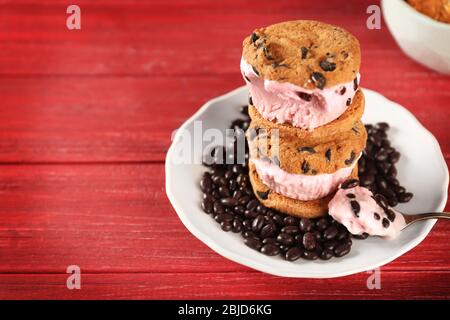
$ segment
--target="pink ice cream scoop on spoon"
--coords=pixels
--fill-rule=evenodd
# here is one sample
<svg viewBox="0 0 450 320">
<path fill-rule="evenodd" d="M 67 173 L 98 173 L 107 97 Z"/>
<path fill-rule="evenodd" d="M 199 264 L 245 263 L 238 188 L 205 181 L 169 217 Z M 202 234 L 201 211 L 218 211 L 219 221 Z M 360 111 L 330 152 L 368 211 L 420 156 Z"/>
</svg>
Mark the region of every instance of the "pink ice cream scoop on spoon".
<svg viewBox="0 0 450 320">
<path fill-rule="evenodd" d="M 405 215 L 395 210 L 388 205 L 386 200 L 383 196 L 378 194 L 374 196 L 369 189 L 359 186 L 359 181 L 355 179 L 351 179 L 344 182 L 328 205 L 330 215 L 337 221 L 345 226 L 349 232 L 355 235 L 361 235 L 365 233 L 374 236 L 379 236 L 388 239 L 395 239 L 405 227 L 418 220 L 441 218 L 450 219 L 450 214 L 445 212 L 439 213 L 429 213 L 409 215 Z"/>
</svg>

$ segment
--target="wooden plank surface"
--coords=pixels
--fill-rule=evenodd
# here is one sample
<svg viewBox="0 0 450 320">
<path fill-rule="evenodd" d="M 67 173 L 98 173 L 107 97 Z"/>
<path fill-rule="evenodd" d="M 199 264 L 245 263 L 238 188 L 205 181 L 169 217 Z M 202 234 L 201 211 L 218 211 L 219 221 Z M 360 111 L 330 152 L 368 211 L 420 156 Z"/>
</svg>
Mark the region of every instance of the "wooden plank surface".
<svg viewBox="0 0 450 320">
<path fill-rule="evenodd" d="M 288 1 L 256 0 L 245 1 L 165 0 L 118 0 L 76 1 L 82 11 L 82 31 L 68 31 L 65 26 L 67 1 L 0 0 L 0 298 L 87 298 L 144 298 L 258 298 L 262 299 L 361 298 L 416 298 L 448 299 L 450 295 L 449 223 L 439 222 L 420 246 L 382 268 L 382 290 L 368 290 L 366 284 L 367 274 L 324 280 L 286 279 L 269 276 L 231 262 L 214 253 L 186 230 L 167 200 L 164 189 L 164 160 L 172 132 L 207 100 L 243 85 L 238 66 L 242 39 L 256 27 L 291 19 L 316 19 L 344 26 L 360 39 L 363 54 L 362 85 L 379 92 L 408 108 L 438 139 L 448 164 L 450 159 L 450 132 L 447 127 L 450 114 L 450 78 L 425 69 L 407 58 L 398 48 L 384 24 L 381 30 L 367 30 L 366 25 L 366 7 L 374 2 L 367 0 Z M 67 290 L 65 269 L 70 263 L 82 267 L 82 290 Z"/>
<path fill-rule="evenodd" d="M 67 274 L 21 274 L 17 275 L 5 274 L 0 275 L 0 299 L 15 297 L 19 296 L 28 299 L 147 299 L 152 296 L 161 299 L 316 299 L 400 299 L 406 297 L 412 299 L 450 299 L 448 282 L 441 280 L 450 278 L 449 271 L 416 272 L 385 272 L 381 270 L 381 288 L 369 290 L 367 286 L 367 281 L 371 274 L 363 273 L 339 279 L 293 279 L 270 276 L 261 273 L 237 272 L 229 273 L 225 272 L 201 273 L 165 273 L 81 274 L 81 290 L 68 290 L 66 286 Z M 417 285 L 423 283 L 428 284 L 423 286 Z"/>
</svg>

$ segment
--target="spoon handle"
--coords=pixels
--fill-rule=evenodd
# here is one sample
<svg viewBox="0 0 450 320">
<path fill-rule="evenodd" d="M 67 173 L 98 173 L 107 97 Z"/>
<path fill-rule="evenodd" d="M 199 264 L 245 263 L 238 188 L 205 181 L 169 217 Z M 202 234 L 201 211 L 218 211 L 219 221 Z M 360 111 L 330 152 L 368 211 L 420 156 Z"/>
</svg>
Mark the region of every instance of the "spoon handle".
<svg viewBox="0 0 450 320">
<path fill-rule="evenodd" d="M 429 219 L 450 219 L 450 213 L 446 212 L 433 212 L 431 213 L 416 214 L 410 215 L 404 215 L 405 221 L 407 225 L 408 225 L 417 221 L 419 221 Z"/>
</svg>

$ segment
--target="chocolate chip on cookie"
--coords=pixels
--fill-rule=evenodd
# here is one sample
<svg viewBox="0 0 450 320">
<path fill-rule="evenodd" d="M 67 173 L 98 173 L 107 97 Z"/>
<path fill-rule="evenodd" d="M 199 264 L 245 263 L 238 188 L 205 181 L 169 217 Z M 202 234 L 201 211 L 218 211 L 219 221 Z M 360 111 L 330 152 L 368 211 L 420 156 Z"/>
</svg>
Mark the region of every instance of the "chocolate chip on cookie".
<svg viewBox="0 0 450 320">
<path fill-rule="evenodd" d="M 254 31 L 251 36 L 251 41 L 254 43 L 260 38 L 259 35 L 257 35 Z"/>
<path fill-rule="evenodd" d="M 311 75 L 311 79 L 316 87 L 320 89 L 324 89 L 324 88 L 326 84 L 326 79 L 325 77 L 322 73 L 318 72 L 313 72 Z"/>
<path fill-rule="evenodd" d="M 329 59 L 325 59 L 321 61 L 320 62 L 319 64 L 322 69 L 327 72 L 331 72 L 335 70 L 336 68 L 336 63 L 329 61 Z"/>
<path fill-rule="evenodd" d="M 304 47 L 301 47 L 301 57 L 302 59 L 306 59 L 308 54 L 308 48 Z"/>
<path fill-rule="evenodd" d="M 304 160 L 301 167 L 303 173 L 307 173 L 310 169 L 309 163 L 305 160 Z"/>
<path fill-rule="evenodd" d="M 331 161 L 331 150 L 332 149 L 328 148 L 325 153 L 325 156 L 328 161 Z"/>
<path fill-rule="evenodd" d="M 351 165 L 355 159 L 356 155 L 354 151 L 352 151 L 349 158 L 344 161 L 345 164 L 347 165 Z"/>
<path fill-rule="evenodd" d="M 268 190 L 264 192 L 260 191 L 257 191 L 257 194 L 259 198 L 263 200 L 267 200 L 268 199 L 269 191 L 269 190 Z"/>
</svg>

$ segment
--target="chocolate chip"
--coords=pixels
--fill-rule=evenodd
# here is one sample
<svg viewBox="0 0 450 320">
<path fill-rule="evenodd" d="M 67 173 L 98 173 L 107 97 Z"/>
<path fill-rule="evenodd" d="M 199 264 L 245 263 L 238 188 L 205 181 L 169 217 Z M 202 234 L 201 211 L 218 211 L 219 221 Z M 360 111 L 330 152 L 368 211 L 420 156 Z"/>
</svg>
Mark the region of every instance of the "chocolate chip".
<svg viewBox="0 0 450 320">
<path fill-rule="evenodd" d="M 341 51 L 342 56 L 343 54 L 344 59 L 347 59 L 349 55 L 348 52 L 344 51 Z"/>
<path fill-rule="evenodd" d="M 317 88 L 321 89 L 325 89 L 324 88 L 326 84 L 326 79 L 324 75 L 322 73 L 318 72 L 313 72 L 311 75 L 311 79 Z"/>
<path fill-rule="evenodd" d="M 213 213 L 213 203 L 211 198 L 207 198 L 202 200 L 201 206 L 204 212 L 209 214 Z"/>
<path fill-rule="evenodd" d="M 301 57 L 302 59 L 306 59 L 308 53 L 308 49 L 305 47 L 301 47 Z"/>
<path fill-rule="evenodd" d="M 249 105 L 253 105 L 252 97 L 250 96 L 249 95 L 248 101 Z"/>
<path fill-rule="evenodd" d="M 303 258 L 307 260 L 317 260 L 319 258 L 319 254 L 315 251 L 304 251 L 303 254 Z"/>
<path fill-rule="evenodd" d="M 355 159 L 356 155 L 354 151 L 351 151 L 350 158 L 349 158 L 343 162 L 347 165 L 351 165 Z"/>
<path fill-rule="evenodd" d="M 221 198 L 220 200 L 222 205 L 226 207 L 233 207 L 238 204 L 237 201 L 237 199 L 230 197 L 226 198 Z"/>
<path fill-rule="evenodd" d="M 255 74 L 258 76 L 260 75 L 257 69 L 253 66 L 252 67 L 252 68 Z"/>
<path fill-rule="evenodd" d="M 310 169 L 309 163 L 305 160 L 304 160 L 301 166 L 302 171 L 303 173 L 307 173 Z"/>
<path fill-rule="evenodd" d="M 376 125 L 379 130 L 386 131 L 390 128 L 389 124 L 385 122 L 378 122 L 380 123 L 376 123 L 378 124 Z"/>
<path fill-rule="evenodd" d="M 258 233 L 260 232 L 263 227 L 265 223 L 265 219 L 263 215 L 259 215 L 253 220 L 252 225 L 252 231 Z"/>
<path fill-rule="evenodd" d="M 265 244 L 261 249 L 261 253 L 262 253 L 269 256 L 275 256 L 279 254 L 280 253 L 280 249 L 278 245 L 272 244 Z"/>
<path fill-rule="evenodd" d="M 313 224 L 310 219 L 305 218 L 301 218 L 300 221 L 299 225 L 300 229 L 303 233 L 311 231 L 313 227 Z"/>
<path fill-rule="evenodd" d="M 248 82 L 252 82 L 251 81 L 245 74 L 244 77 Z"/>
<path fill-rule="evenodd" d="M 382 220 L 382 224 L 384 228 L 388 228 L 390 225 L 390 223 L 388 219 L 384 218 Z"/>
<path fill-rule="evenodd" d="M 320 254 L 320 259 L 323 260 L 328 260 L 332 258 L 333 256 L 333 251 L 332 251 L 328 249 L 324 249 Z"/>
<path fill-rule="evenodd" d="M 319 64 L 322 69 L 327 72 L 331 72 L 335 70 L 336 68 L 336 64 L 333 62 L 328 61 L 330 60 L 325 59 L 321 61 L 320 62 Z"/>
<path fill-rule="evenodd" d="M 277 242 L 278 242 L 287 246 L 292 246 L 292 245 L 294 242 L 294 238 L 292 236 L 285 233 L 280 233 L 277 237 Z"/>
<path fill-rule="evenodd" d="M 310 154 L 312 154 L 316 153 L 315 149 L 312 147 L 301 147 L 297 150 L 300 152 L 306 152 Z"/>
<path fill-rule="evenodd" d="M 349 193 L 345 195 L 347 196 L 347 198 L 351 199 L 355 199 L 356 197 L 353 193 Z"/>
<path fill-rule="evenodd" d="M 402 203 L 408 202 L 412 199 L 413 195 L 413 193 L 407 192 L 406 193 L 402 193 L 398 194 L 398 201 Z"/>
<path fill-rule="evenodd" d="M 312 95 L 307 93 L 301 92 L 297 92 L 297 95 L 302 99 L 308 102 L 312 100 Z"/>
<path fill-rule="evenodd" d="M 334 225 L 332 225 L 325 229 L 324 234 L 324 239 L 326 240 L 330 240 L 334 239 L 337 235 L 338 234 L 338 230 L 336 226 Z"/>
<path fill-rule="evenodd" d="M 253 32 L 251 38 L 251 40 L 254 44 L 260 37 L 254 32 Z"/>
<path fill-rule="evenodd" d="M 398 162 L 398 161 L 400 157 L 400 153 L 396 151 L 389 154 L 389 162 L 393 164 L 397 162 Z"/>
<path fill-rule="evenodd" d="M 360 203 L 355 200 L 351 200 L 350 203 L 352 210 L 356 217 L 359 217 L 359 213 L 361 208 L 360 207 Z"/>
<path fill-rule="evenodd" d="M 343 189 L 346 189 L 353 188 L 359 185 L 359 180 L 357 179 L 350 179 L 345 181 L 341 184 L 341 188 Z"/>
<path fill-rule="evenodd" d="M 286 225 L 297 225 L 298 223 L 298 222 L 297 218 L 291 216 L 287 216 L 283 219 L 283 223 Z"/>
<path fill-rule="evenodd" d="M 315 249 L 316 247 L 317 242 L 316 238 L 314 234 L 310 232 L 308 232 L 304 234 L 302 241 L 302 243 L 305 249 L 310 251 Z"/>
<path fill-rule="evenodd" d="M 295 261 L 299 259 L 302 255 L 303 254 L 303 250 L 301 248 L 297 247 L 293 247 L 288 250 L 287 251 L 285 255 L 286 260 L 291 261 Z"/>
<path fill-rule="evenodd" d="M 346 87 L 345 86 L 341 88 L 343 89 L 340 90 L 340 94 L 343 95 L 344 95 L 346 91 Z"/>
<path fill-rule="evenodd" d="M 353 82 L 354 84 L 354 90 L 355 92 L 358 88 L 358 80 L 356 77 Z"/>
<path fill-rule="evenodd" d="M 269 193 L 269 191 L 264 192 L 260 191 L 257 191 L 257 194 L 259 198 L 263 200 L 267 200 Z"/>
<path fill-rule="evenodd" d="M 337 257 L 341 257 L 349 253 L 350 251 L 350 245 L 346 244 L 342 244 L 338 246 L 334 249 L 334 255 Z"/>
<path fill-rule="evenodd" d="M 363 240 L 368 238 L 369 236 L 369 234 L 365 232 L 361 233 L 363 234 L 356 235 L 352 235 L 352 237 L 359 240 Z"/>
<path fill-rule="evenodd" d="M 395 218 L 396 217 L 395 212 L 394 212 L 390 209 L 386 209 L 385 212 L 387 216 L 388 219 L 392 222 L 394 222 Z"/>
<path fill-rule="evenodd" d="M 290 225 L 290 226 L 283 227 L 281 230 L 282 233 L 285 233 L 290 235 L 295 236 L 300 232 L 299 227 L 298 227 L 294 225 Z"/>
<path fill-rule="evenodd" d="M 316 228 L 321 231 L 325 230 L 328 226 L 329 224 L 328 219 L 324 218 L 320 218 L 316 223 Z"/>
<path fill-rule="evenodd" d="M 379 214 L 375 212 L 374 215 L 374 219 L 376 220 L 380 220 L 380 218 L 381 218 Z"/>
<path fill-rule="evenodd" d="M 377 204 L 383 208 L 383 209 L 388 207 L 388 203 L 386 198 L 381 194 L 377 194 L 373 197 Z"/>
<path fill-rule="evenodd" d="M 331 161 L 331 150 L 332 149 L 328 148 L 325 153 L 325 156 L 328 161 Z"/>
<path fill-rule="evenodd" d="M 253 238 L 246 238 L 244 241 L 245 244 L 249 247 L 255 250 L 261 250 L 259 249 L 263 246 L 262 245 L 261 241 L 258 240 Z"/>
<path fill-rule="evenodd" d="M 346 102 L 346 106 L 350 106 L 352 101 L 351 98 L 348 98 Z"/>
<path fill-rule="evenodd" d="M 274 60 L 274 59 L 272 55 L 269 51 L 267 47 L 265 46 L 263 46 L 263 53 L 267 60 Z M 285 65 L 286 67 L 288 66 L 286 65 Z"/>
</svg>

